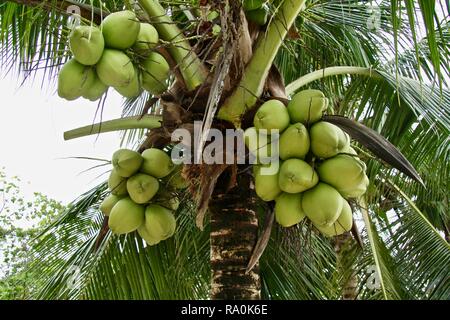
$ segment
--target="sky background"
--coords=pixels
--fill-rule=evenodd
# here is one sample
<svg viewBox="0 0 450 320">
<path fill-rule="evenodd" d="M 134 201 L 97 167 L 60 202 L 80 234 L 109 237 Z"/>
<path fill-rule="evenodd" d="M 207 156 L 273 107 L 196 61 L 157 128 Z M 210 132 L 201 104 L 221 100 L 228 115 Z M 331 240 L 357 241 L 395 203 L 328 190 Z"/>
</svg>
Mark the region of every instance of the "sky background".
<svg viewBox="0 0 450 320">
<path fill-rule="evenodd" d="M 90 157 L 106 159 L 110 159 L 112 154 L 119 146 L 120 141 L 118 133 L 110 133 L 82 138 L 64 142 L 63 135 L 65 131 L 92 123 L 97 107 L 97 102 L 91 102 L 82 98 L 69 102 L 58 97 L 56 93 L 56 84 L 51 84 L 41 89 L 42 77 L 38 75 L 34 81 L 28 81 L 20 87 L 21 79 L 12 74 L 2 74 L 0 79 L 0 91 L 2 98 L 0 106 L 0 169 L 3 168 L 7 176 L 18 176 L 23 182 L 23 193 L 30 195 L 34 192 L 40 192 L 66 204 L 73 200 L 79 195 L 106 179 L 107 175 L 96 179 L 98 175 L 109 170 L 109 166 L 85 173 L 83 171 L 100 163 L 96 161 L 69 159 L 62 159 L 69 157 Z M 122 98 L 110 89 L 103 113 L 103 121 L 120 117 Z"/>
</svg>

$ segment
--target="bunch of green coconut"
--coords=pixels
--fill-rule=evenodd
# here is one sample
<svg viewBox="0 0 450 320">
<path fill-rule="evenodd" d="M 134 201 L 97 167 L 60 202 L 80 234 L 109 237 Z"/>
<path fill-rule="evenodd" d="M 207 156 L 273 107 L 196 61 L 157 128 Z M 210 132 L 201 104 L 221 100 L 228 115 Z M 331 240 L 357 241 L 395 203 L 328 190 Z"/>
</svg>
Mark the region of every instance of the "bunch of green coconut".
<svg viewBox="0 0 450 320">
<path fill-rule="evenodd" d="M 257 24 L 258 25 L 262 26 L 266 24 L 268 20 L 269 13 L 268 4 L 271 1 L 265 0 L 243 0 L 242 5 L 248 20 Z"/>
<path fill-rule="evenodd" d="M 181 166 L 175 166 L 167 153 L 157 148 L 151 148 L 146 150 L 141 154 L 135 151 L 127 149 L 119 149 L 113 155 L 112 159 L 113 169 L 109 175 L 108 186 L 111 194 L 105 198 L 101 204 L 100 209 L 104 215 L 109 217 L 108 222 L 109 227 L 114 234 L 126 234 L 136 230 L 143 239 L 150 245 L 154 245 L 170 237 L 174 234 L 176 226 L 176 220 L 173 212 L 177 210 L 179 203 L 178 199 L 171 190 L 182 189 L 187 187 L 186 181 L 181 177 Z"/>
<path fill-rule="evenodd" d="M 339 235 L 350 230 L 353 222 L 351 206 L 347 200 L 361 196 L 366 192 L 369 182 L 366 172 L 366 165 L 358 157 L 356 152 L 350 145 L 350 137 L 336 125 L 320 120 L 328 105 L 328 100 L 321 91 L 311 89 L 298 92 L 288 104 L 287 108 L 279 100 L 268 100 L 257 111 L 254 118 L 254 126 L 245 131 L 245 141 L 249 150 L 256 160 L 253 169 L 256 193 L 264 201 L 275 201 L 275 219 L 282 227 L 289 227 L 297 224 L 307 217 L 320 232 L 327 236 Z M 262 170 L 269 168 L 268 160 L 271 156 L 272 149 L 270 136 L 271 130 L 279 130 L 279 152 L 270 159 L 279 160 L 278 170 Z M 269 135 L 259 134 L 261 129 L 266 129 Z"/>
<path fill-rule="evenodd" d="M 167 88 L 167 81 L 170 69 L 169 65 L 163 56 L 154 50 L 159 43 L 159 36 L 157 31 L 150 23 L 141 23 L 133 11 L 120 11 L 108 15 L 98 27 L 91 25 L 81 25 L 74 28 L 69 37 L 70 50 L 73 56 L 60 70 L 58 78 L 58 95 L 62 98 L 69 100 L 74 100 L 80 97 L 95 101 L 101 98 L 108 88 L 112 87 L 123 96 L 127 98 L 137 97 L 144 89 L 155 95 L 163 93 Z"/>
</svg>

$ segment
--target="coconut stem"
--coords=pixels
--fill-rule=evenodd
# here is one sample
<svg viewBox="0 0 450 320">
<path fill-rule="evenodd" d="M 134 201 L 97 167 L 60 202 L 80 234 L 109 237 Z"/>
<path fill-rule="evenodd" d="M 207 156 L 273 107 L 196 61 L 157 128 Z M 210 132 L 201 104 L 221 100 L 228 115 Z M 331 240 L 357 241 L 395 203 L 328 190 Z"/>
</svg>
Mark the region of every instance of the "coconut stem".
<svg viewBox="0 0 450 320">
<path fill-rule="evenodd" d="M 186 84 L 188 90 L 193 90 L 205 82 L 208 73 L 206 68 L 192 49 L 189 43 L 185 38 L 182 32 L 166 13 L 165 9 L 155 0 L 140 0 L 138 1 L 142 8 L 149 16 L 151 21 L 162 39 L 172 43 L 168 49 L 169 52 L 178 65 Z"/>
<path fill-rule="evenodd" d="M 286 94 L 291 95 L 300 88 L 312 82 L 329 76 L 342 75 L 360 75 L 377 78 L 381 78 L 378 72 L 370 68 L 361 67 L 345 66 L 336 66 L 334 67 L 330 67 L 314 71 L 301 77 L 287 85 L 286 90 Z"/>
<path fill-rule="evenodd" d="M 142 116 L 136 116 L 116 119 L 82 127 L 68 131 L 64 132 L 64 140 L 69 140 L 90 135 L 98 134 L 103 133 L 131 129 L 151 129 L 160 127 L 162 118 L 161 116 L 150 115 Z"/>
<path fill-rule="evenodd" d="M 275 57 L 287 34 L 299 13 L 304 7 L 305 0 L 285 0 L 279 9 L 269 26 L 266 32 L 260 36 L 251 59 L 245 70 L 241 80 L 235 91 L 225 102 L 221 108 L 218 115 L 220 119 L 232 122 L 236 127 L 240 127 L 240 122 L 243 114 L 256 103 L 263 91 L 266 79 Z"/>
</svg>

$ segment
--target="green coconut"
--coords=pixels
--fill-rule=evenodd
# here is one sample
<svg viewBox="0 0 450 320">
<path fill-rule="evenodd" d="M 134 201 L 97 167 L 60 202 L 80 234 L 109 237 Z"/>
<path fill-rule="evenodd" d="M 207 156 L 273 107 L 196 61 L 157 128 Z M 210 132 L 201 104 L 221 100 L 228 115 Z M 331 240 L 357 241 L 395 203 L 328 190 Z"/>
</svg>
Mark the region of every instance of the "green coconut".
<svg viewBox="0 0 450 320">
<path fill-rule="evenodd" d="M 298 159 L 287 159 L 281 166 L 279 176 L 279 185 L 281 190 L 288 193 L 299 193 L 309 189 L 315 186 L 319 182 L 318 176 L 316 172 L 309 164 L 302 160 Z"/>
<path fill-rule="evenodd" d="M 169 76 L 170 66 L 162 55 L 156 52 L 151 52 L 147 58 L 143 63 L 144 70 L 143 73 L 143 88 L 151 93 L 151 94 L 156 95 L 163 93 L 168 88 L 166 83 Z"/>
<path fill-rule="evenodd" d="M 123 52 L 118 50 L 110 49 L 105 49 L 101 58 L 98 63 L 96 67 L 97 73 L 101 81 L 105 84 L 109 86 L 116 87 L 121 87 L 128 86 L 132 82 L 135 77 L 135 69 L 129 57 Z"/>
<path fill-rule="evenodd" d="M 254 127 L 250 127 L 244 131 L 244 141 L 251 154 L 254 156 L 254 162 L 259 164 L 263 162 L 267 162 L 272 156 L 272 149 L 271 140 L 269 135 L 270 131 L 268 130 L 267 134 L 263 134 Z M 274 153 L 274 157 L 278 157 L 278 155 Z M 273 151 L 278 152 L 278 149 Z"/>
<path fill-rule="evenodd" d="M 334 156 L 340 153 L 349 148 L 350 140 L 349 136 L 337 126 L 330 123 L 324 121 L 320 121 L 315 124 L 311 127 L 310 132 L 311 149 L 314 154 L 315 155 L 320 158 L 329 158 Z"/>
<path fill-rule="evenodd" d="M 331 226 L 338 218 L 342 210 L 345 199 L 341 196 L 337 190 L 327 184 L 320 182 L 313 188 L 304 192 L 302 199 L 302 207 L 307 217 L 318 227 Z"/>
<path fill-rule="evenodd" d="M 94 70 L 90 67 L 85 66 L 81 64 L 74 59 L 72 59 L 65 63 L 65 65 L 61 69 L 58 76 L 58 90 L 57 88 L 58 96 L 70 101 L 81 97 L 86 88 L 90 87 L 95 80 L 95 74 Z"/>
<path fill-rule="evenodd" d="M 243 7 L 244 11 L 250 11 L 258 9 L 262 7 L 265 1 L 263 0 L 243 0 Z"/>
<path fill-rule="evenodd" d="M 163 178 L 167 176 L 171 173 L 175 166 L 172 161 L 169 155 L 163 151 L 159 149 L 155 148 L 151 148 L 146 150 L 142 153 L 143 161 L 140 171 L 147 174 L 157 178 Z"/>
<path fill-rule="evenodd" d="M 346 198 L 353 198 L 361 196 L 366 192 L 369 180 L 365 172 L 366 166 L 362 161 L 352 156 L 344 154 L 340 154 L 323 162 L 318 168 L 320 180 L 332 186 L 341 193 L 342 196 Z"/>
<path fill-rule="evenodd" d="M 104 199 L 100 205 L 99 208 L 100 210 L 105 216 L 109 216 L 110 213 L 115 204 L 121 199 L 123 198 L 123 196 L 119 196 L 112 194 L 104 198 Z"/>
<path fill-rule="evenodd" d="M 278 184 L 278 172 L 271 174 L 265 174 L 260 170 L 263 168 L 268 168 L 270 165 L 259 165 L 255 166 L 253 170 L 255 182 L 255 189 L 256 193 L 262 200 L 266 201 L 270 201 L 275 200 L 276 197 L 282 192 Z"/>
<path fill-rule="evenodd" d="M 298 123 L 291 125 L 281 134 L 279 144 L 279 154 L 281 159 L 285 160 L 291 158 L 298 158 L 303 159 L 309 151 L 310 145 L 310 140 L 308 131 L 306 127 L 301 123 Z"/>
<path fill-rule="evenodd" d="M 145 207 L 136 203 L 132 200 L 127 197 L 118 201 L 114 206 L 111 211 L 109 216 L 108 223 L 109 227 L 114 234 L 123 234 L 128 233 L 134 231 L 140 227 L 144 222 L 144 217 Z"/>
<path fill-rule="evenodd" d="M 134 76 L 129 84 L 125 86 L 121 87 L 115 87 L 114 89 L 123 96 L 127 98 L 134 98 L 140 95 L 142 91 L 141 82 L 141 78 L 139 70 L 135 67 L 135 69 Z"/>
<path fill-rule="evenodd" d="M 287 108 L 292 122 L 300 122 L 304 124 L 311 124 L 316 122 L 320 120 L 324 111 L 325 111 L 328 105 L 328 100 L 321 91 L 312 89 L 310 89 L 301 91 L 294 95 L 289 103 Z"/>
<path fill-rule="evenodd" d="M 164 185 L 160 185 L 159 191 L 158 192 L 154 197 L 151 202 L 165 207 L 171 210 L 175 211 L 178 209 L 180 202 L 177 196 L 173 193 L 168 190 Z"/>
<path fill-rule="evenodd" d="M 182 175 L 182 170 L 183 166 L 181 165 L 177 165 L 173 170 L 165 179 L 167 183 L 171 186 L 176 189 L 184 189 L 188 187 L 188 182 Z"/>
<path fill-rule="evenodd" d="M 122 177 L 117 173 L 115 169 L 113 169 L 110 174 L 108 181 L 108 185 L 109 189 L 113 195 L 122 196 L 126 195 L 128 194 L 126 186 L 126 178 Z"/>
<path fill-rule="evenodd" d="M 137 152 L 132 150 L 126 149 L 120 149 L 115 151 L 112 157 L 112 163 L 114 168 L 119 175 L 123 177 L 130 177 L 138 171 L 141 166 L 143 162 L 143 157 Z"/>
<path fill-rule="evenodd" d="M 133 48 L 139 55 L 144 56 L 148 56 L 151 50 L 155 48 L 159 41 L 159 36 L 157 30 L 151 24 L 145 23 L 141 23 L 140 30 Z"/>
<path fill-rule="evenodd" d="M 102 30 L 105 43 L 107 47 L 117 49 L 124 50 L 131 47 L 135 43 L 139 33 L 141 24 L 137 18 L 134 12 L 128 10 L 124 10 L 126 11 L 115 12 L 108 15 L 103 21 L 101 25 Z"/>
<path fill-rule="evenodd" d="M 127 181 L 127 189 L 130 197 L 135 203 L 141 204 L 149 202 L 155 195 L 158 191 L 159 187 L 159 183 L 157 179 L 151 176 L 146 174 L 139 173 L 130 177 Z"/>
<path fill-rule="evenodd" d="M 319 231 L 326 236 L 330 237 L 340 235 L 351 230 L 353 223 L 352 211 L 350 206 L 345 199 L 343 202 L 343 207 L 341 212 L 338 218 L 334 224 L 330 226 L 316 226 Z"/>
<path fill-rule="evenodd" d="M 303 211 L 301 204 L 302 194 L 291 194 L 282 192 L 275 200 L 275 219 L 281 226 L 285 227 L 289 227 L 297 224 L 305 218 L 305 214 Z"/>
<path fill-rule="evenodd" d="M 161 240 L 160 238 L 157 238 L 152 235 L 147 229 L 144 222 L 144 224 L 140 226 L 137 230 L 138 233 L 142 239 L 144 239 L 147 244 L 151 246 L 158 244 Z"/>
<path fill-rule="evenodd" d="M 95 72 L 95 76 L 94 79 L 90 85 L 85 87 L 82 93 L 82 97 L 87 99 L 91 101 L 95 101 L 101 98 L 102 95 L 107 91 L 108 87 L 108 86 L 103 83 L 99 78 Z"/>
<path fill-rule="evenodd" d="M 164 240 L 170 237 L 174 234 L 176 227 L 176 220 L 171 210 L 159 205 L 155 204 L 151 204 L 146 207 L 145 213 L 145 226 L 150 235 L 158 239 Z"/>
<path fill-rule="evenodd" d="M 265 7 L 263 7 L 258 9 L 246 12 L 246 16 L 249 21 L 253 22 L 258 25 L 261 26 L 265 25 L 267 23 L 269 15 L 269 10 Z"/>
<path fill-rule="evenodd" d="M 71 51 L 75 59 L 80 63 L 84 65 L 95 65 L 100 59 L 102 55 L 105 45 L 103 36 L 101 31 L 99 28 L 92 26 L 76 26 L 72 31 L 69 37 L 69 42 Z"/>
<path fill-rule="evenodd" d="M 289 116 L 287 109 L 281 101 L 277 100 L 269 100 L 260 106 L 254 117 L 254 125 L 257 130 L 262 129 L 270 130 L 272 129 L 279 130 L 281 134 L 281 132 L 288 127 L 290 121 Z"/>
</svg>

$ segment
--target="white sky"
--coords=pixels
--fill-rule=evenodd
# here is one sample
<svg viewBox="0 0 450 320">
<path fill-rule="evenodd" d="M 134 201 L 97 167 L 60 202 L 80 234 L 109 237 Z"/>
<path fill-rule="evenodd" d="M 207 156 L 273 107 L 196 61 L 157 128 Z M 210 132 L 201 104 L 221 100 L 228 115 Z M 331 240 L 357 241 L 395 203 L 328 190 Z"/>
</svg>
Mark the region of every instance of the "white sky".
<svg viewBox="0 0 450 320">
<path fill-rule="evenodd" d="M 109 166 L 82 174 L 80 172 L 100 163 L 96 161 L 69 159 L 61 159 L 66 157 L 81 156 L 108 159 L 119 146 L 119 133 L 110 133 L 67 141 L 63 140 L 63 132 L 77 127 L 91 124 L 97 107 L 97 103 L 82 99 L 69 102 L 58 97 L 55 91 L 56 85 L 41 89 L 41 80 L 38 76 L 33 84 L 30 80 L 20 87 L 20 80 L 12 74 L 5 75 L 3 71 L 0 75 L 0 91 L 1 95 L 0 106 L 0 168 L 5 167 L 5 171 L 8 176 L 18 175 L 23 181 L 30 182 L 24 186 L 24 193 L 41 192 L 56 200 L 67 203 L 102 180 L 92 181 L 101 173 L 109 170 Z M 104 107 L 103 120 L 107 120 L 120 117 L 122 100 L 118 94 L 109 90 L 107 102 Z"/>
</svg>

